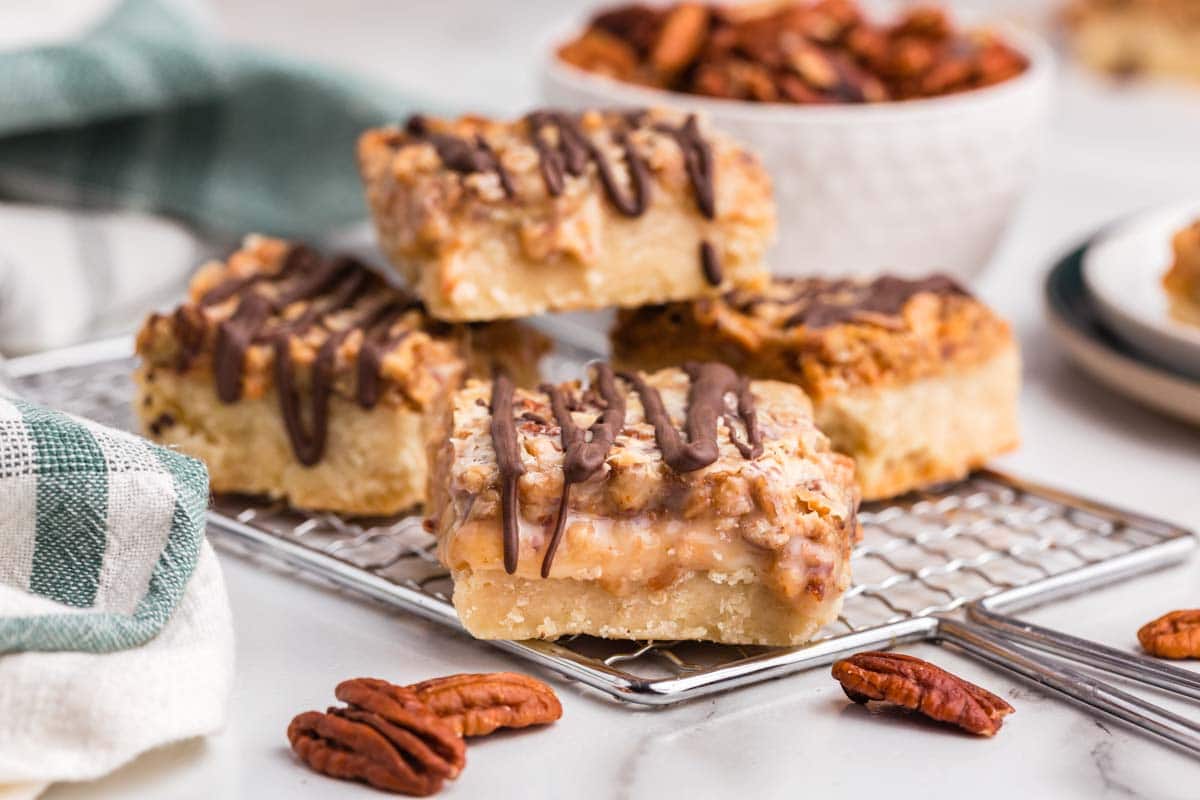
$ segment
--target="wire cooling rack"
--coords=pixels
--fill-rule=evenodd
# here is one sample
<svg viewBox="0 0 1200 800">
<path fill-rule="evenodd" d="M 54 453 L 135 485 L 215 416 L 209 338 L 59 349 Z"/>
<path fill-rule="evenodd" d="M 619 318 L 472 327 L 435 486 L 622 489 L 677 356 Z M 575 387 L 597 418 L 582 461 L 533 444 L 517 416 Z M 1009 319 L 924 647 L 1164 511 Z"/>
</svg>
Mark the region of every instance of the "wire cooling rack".
<svg viewBox="0 0 1200 800">
<path fill-rule="evenodd" d="M 740 647 L 704 643 L 608 641 L 579 636 L 551 642 L 488 642 L 622 700 L 645 705 L 666 705 L 828 663 L 857 651 L 931 638 L 965 641 L 949 633 L 964 626 L 947 619 L 968 604 L 985 599 L 989 613 L 1036 603 L 1183 559 L 1196 543 L 1186 530 L 985 470 L 960 483 L 915 494 L 892 503 L 866 505 L 860 516 L 865 536 L 853 554 L 853 581 L 840 616 L 809 645 L 792 648 Z M 219 496 L 210 513 L 211 530 L 223 547 L 272 560 L 461 631 L 450 600 L 452 585 L 417 517 L 350 520 L 335 515 L 301 513 L 256 498 Z M 132 429 L 129 341 L 116 340 L 9 363 L 9 376 L 16 389 L 41 402 L 121 428 Z M 566 343 L 549 371 L 577 370 L 581 350 Z"/>
</svg>

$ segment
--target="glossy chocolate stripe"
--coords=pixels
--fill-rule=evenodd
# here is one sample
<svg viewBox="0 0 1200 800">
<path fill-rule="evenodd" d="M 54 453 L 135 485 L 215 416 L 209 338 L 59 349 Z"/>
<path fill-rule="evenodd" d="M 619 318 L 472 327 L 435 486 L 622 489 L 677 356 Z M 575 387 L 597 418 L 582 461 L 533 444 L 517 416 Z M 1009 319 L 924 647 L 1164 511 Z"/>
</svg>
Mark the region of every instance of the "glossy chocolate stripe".
<svg viewBox="0 0 1200 800">
<path fill-rule="evenodd" d="M 332 334 L 322 345 L 314 362 L 310 387 L 311 429 L 305 430 L 301 409 L 301 400 L 294 386 L 294 362 L 290 355 L 291 335 L 281 333 L 273 340 L 276 388 L 285 424 L 296 458 L 306 466 L 312 466 L 320 461 L 324 453 L 328 428 L 328 409 L 333 380 L 333 369 L 337 350 L 350 333 L 349 329 Z"/>
<path fill-rule="evenodd" d="M 548 385 L 542 388 L 549 396 L 554 417 L 560 426 L 564 454 L 563 461 L 563 485 L 552 531 L 542 563 L 541 574 L 544 579 L 549 576 L 554 556 L 564 530 L 571 486 L 589 479 L 603 467 L 616 437 L 624 426 L 625 412 L 625 398 L 616 388 L 613 371 L 610 365 L 602 364 L 596 366 L 595 386 L 604 404 L 602 412 L 585 433 L 574 422 L 570 406 L 563 391 L 559 387 Z"/>
<path fill-rule="evenodd" d="M 500 495 L 505 569 L 510 575 L 517 570 L 519 556 L 519 530 L 517 522 L 517 479 L 526 472 L 521 461 L 513 411 L 514 386 L 510 377 L 504 372 L 498 372 L 493 379 L 490 408 L 492 415 L 490 431 L 500 479 Z"/>
<path fill-rule="evenodd" d="M 621 377 L 631 384 L 641 400 L 645 418 L 654 428 L 656 441 L 666 463 L 677 472 L 688 472 L 701 469 L 715 462 L 720 455 L 717 440 L 717 420 L 726 413 L 725 395 L 729 393 L 739 394 L 738 410 L 747 428 L 751 448 L 758 444 L 756 415 L 752 396 L 747 390 L 744 404 L 739 393 L 742 378 L 728 366 L 713 362 L 691 363 L 682 366 L 690 379 L 685 422 L 686 444 L 672 422 L 658 390 L 651 386 L 638 373 L 621 373 Z"/>
<path fill-rule="evenodd" d="M 618 212 L 629 217 L 640 217 L 650 205 L 652 185 L 649 165 L 634 145 L 630 132 L 645 129 L 648 113 L 638 109 L 616 114 L 617 124 L 609 126 L 612 139 L 621 149 L 628 179 L 626 188 L 618 179 L 615 167 L 583 128 L 577 116 L 562 111 L 542 110 L 532 112 L 525 117 L 528 138 L 538 155 L 539 169 L 548 195 L 558 198 L 565 190 L 566 176 L 583 176 L 589 162 L 595 165 L 597 175 L 607 199 Z M 515 197 L 515 187 L 495 151 L 479 133 L 471 141 L 434 130 L 427 119 L 417 114 L 407 121 L 405 128 L 411 142 L 425 142 L 433 145 L 446 169 L 462 173 L 496 171 L 507 198 Z M 654 130 L 672 137 L 680 148 L 694 199 L 704 218 L 715 219 L 714 159 L 711 145 L 701 133 L 697 119 L 693 113 L 680 127 L 664 124 L 655 125 Z M 718 286 L 723 280 L 716 250 L 706 242 L 700 256 L 706 281 Z M 555 130 L 555 141 L 547 139 L 546 128 Z"/>
<path fill-rule="evenodd" d="M 369 409 L 378 403 L 381 392 L 380 373 L 384 356 L 403 341 L 413 331 L 407 328 L 393 335 L 389 328 L 408 311 L 420 308 L 420 303 L 414 297 L 401 301 L 393 302 L 381 308 L 377 318 L 361 326 L 364 332 L 359 354 L 356 387 L 356 400 L 362 408 Z"/>
<path fill-rule="evenodd" d="M 206 292 L 199 300 L 201 306 L 215 305 L 228 299 L 254 285 L 263 282 L 272 282 L 285 280 L 316 258 L 315 252 L 302 244 L 290 248 L 279 269 L 273 273 L 258 273 L 240 278 L 226 280 Z"/>
<path fill-rule="evenodd" d="M 931 293 L 941 295 L 968 295 L 967 291 L 953 279 L 944 275 L 934 275 L 917 281 L 886 275 L 864 284 L 847 281 L 823 282 L 801 282 L 792 296 L 779 300 L 779 304 L 804 303 L 802 307 L 783 322 L 785 327 L 806 326 L 812 328 L 821 328 L 855 320 L 864 313 L 895 315 L 900 313 L 909 300 L 921 293 Z M 839 293 L 850 296 L 848 302 L 838 299 Z"/>
<path fill-rule="evenodd" d="M 655 128 L 672 136 L 678 144 L 684 157 L 685 166 L 697 204 L 703 215 L 710 220 L 715 218 L 715 190 L 713 172 L 713 160 L 711 146 L 701 135 L 696 116 L 690 113 L 683 126 L 679 128 L 664 124 Z"/>
<path fill-rule="evenodd" d="M 314 360 L 311 373 L 308 399 L 309 421 L 304 421 L 304 400 L 296 387 L 292 342 L 317 323 L 328 327 L 331 316 L 351 310 L 368 292 L 385 284 L 369 268 L 349 255 L 326 261 L 305 245 L 291 248 L 277 272 L 226 280 L 201 297 L 201 304 L 215 304 L 238 296 L 238 305 L 231 316 L 217 325 L 213 367 L 218 398 L 229 404 L 242 397 L 246 354 L 251 345 L 268 344 L 274 353 L 274 374 L 281 412 L 295 457 L 307 467 L 319 462 L 324 455 L 328 431 L 328 410 L 336 374 L 337 349 L 357 330 L 362 334 L 358 365 L 357 400 L 366 409 L 374 406 L 380 398 L 379 377 L 383 357 L 412 330 L 392 333 L 390 329 L 408 310 L 420 308 L 420 302 L 408 295 L 381 305 L 341 329 L 330 328 Z M 200 348 L 203 344 L 202 328 L 177 313 L 174 325 L 188 334 L 179 336 L 185 347 Z M 271 319 L 293 304 L 301 301 L 310 303 L 299 315 L 270 324 Z M 257 288 L 261 283 L 278 285 L 273 297 Z"/>
<path fill-rule="evenodd" d="M 714 463 L 719 456 L 717 419 L 725 419 L 730 440 L 744 458 L 753 460 L 762 454 L 763 448 L 750 381 L 724 364 L 711 363 L 687 363 L 683 368 L 690 380 L 684 426 L 688 440 L 685 444 L 665 408 L 660 393 L 638 373 L 619 373 L 641 399 L 644 419 L 654 428 L 655 440 L 667 465 L 678 473 L 694 471 Z M 603 468 L 616 440 L 625 427 L 627 396 L 618 389 L 613 369 L 607 364 L 596 365 L 592 386 L 579 398 L 558 386 L 542 385 L 559 428 L 563 451 L 561 493 L 541 565 L 540 576 L 548 578 L 565 529 L 572 486 L 590 479 Z M 514 414 L 514 385 L 507 375 L 499 372 L 492 383 L 490 432 L 499 476 L 500 511 L 505 569 L 511 575 L 518 567 L 520 539 L 517 502 L 517 480 L 524 472 Z M 586 431 L 576 424 L 572 412 L 583 411 L 589 403 L 600 407 L 600 413 Z M 729 393 L 736 397 L 736 416 L 740 418 L 746 432 L 744 441 L 738 435 L 733 414 L 725 402 Z M 543 426 L 547 420 L 527 410 L 520 417 Z"/>
<path fill-rule="evenodd" d="M 627 130 L 620 129 L 613 132 L 614 139 L 622 147 L 630 184 L 630 191 L 627 195 L 617 182 L 612 166 L 596 144 L 587 135 L 573 116 L 561 112 L 542 111 L 531 113 L 527 118 L 530 138 L 539 154 L 541 170 L 548 192 L 553 196 L 560 195 L 564 186 L 563 169 L 575 176 L 582 174 L 589 160 L 596 165 L 598 175 L 606 195 L 614 207 L 624 215 L 635 217 L 644 213 L 649 204 L 650 188 L 649 168 L 634 147 Z M 547 126 L 555 127 L 558 133 L 558 147 L 554 147 L 545 141 L 540 129 Z"/>
<path fill-rule="evenodd" d="M 720 284 L 723 280 L 723 270 L 718 256 L 715 249 L 711 243 L 706 240 L 701 243 L 700 250 L 700 257 L 703 273 L 707 282 L 711 285 L 716 286 Z"/>
<path fill-rule="evenodd" d="M 426 142 L 433 146 L 443 164 L 449 169 L 466 174 L 489 172 L 495 172 L 506 196 L 512 198 L 515 193 L 511 178 L 495 152 L 481 134 L 477 134 L 469 141 L 450 134 L 440 133 L 431 129 L 426 119 L 419 115 L 415 115 L 406 122 L 406 131 L 417 141 Z"/>
</svg>

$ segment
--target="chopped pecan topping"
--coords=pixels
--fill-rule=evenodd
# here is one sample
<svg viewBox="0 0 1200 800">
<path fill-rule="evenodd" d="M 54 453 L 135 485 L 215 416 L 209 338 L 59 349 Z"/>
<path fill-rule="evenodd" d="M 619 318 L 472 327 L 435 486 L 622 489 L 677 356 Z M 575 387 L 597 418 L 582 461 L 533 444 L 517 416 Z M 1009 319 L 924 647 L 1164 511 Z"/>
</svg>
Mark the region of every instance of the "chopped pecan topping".
<svg viewBox="0 0 1200 800">
<path fill-rule="evenodd" d="M 885 701 L 917 711 L 932 719 L 955 725 L 970 733 L 982 736 L 992 736 L 1001 728 L 1004 717 L 1015 711 L 1007 702 L 993 694 L 926 661 L 902 654 L 881 652 L 868 652 L 835 662 L 831 673 L 841 684 L 847 696 L 856 703 L 865 703 L 871 700 Z"/>
<path fill-rule="evenodd" d="M 1200 609 L 1190 609 L 1173 611 L 1150 622 L 1139 629 L 1137 636 L 1142 647 L 1149 654 L 1157 657 L 1171 659 L 1193 659 L 1200 658 Z"/>
<path fill-rule="evenodd" d="M 562 716 L 562 707 L 552 689 L 543 682 L 527 676 L 511 673 L 461 674 L 431 679 L 408 687 L 460 736 L 483 736 L 502 728 L 520 728 L 551 723 Z"/>
<path fill-rule="evenodd" d="M 449 725 L 443 721 L 411 690 L 376 679 L 361 678 L 342 682 L 334 692 L 347 706 L 343 708 L 331 708 L 326 712 L 309 711 L 296 716 L 288 727 L 288 738 L 294 751 L 314 771 L 336 778 L 361 781 L 380 789 L 417 796 L 427 796 L 439 790 L 444 780 L 456 777 L 465 764 L 465 745 Z"/>
<path fill-rule="evenodd" d="M 732 99 L 793 103 L 871 102 L 943 95 L 991 85 L 1020 74 L 1028 66 L 1024 56 L 991 34 L 957 32 L 945 12 L 935 7 L 913 7 L 891 25 L 868 21 L 852 0 L 801 0 L 788 3 L 773 2 L 723 7 L 687 2 L 664 8 L 630 4 L 599 14 L 581 36 L 559 49 L 559 58 L 568 63 L 622 80 L 674 91 Z"/>
</svg>

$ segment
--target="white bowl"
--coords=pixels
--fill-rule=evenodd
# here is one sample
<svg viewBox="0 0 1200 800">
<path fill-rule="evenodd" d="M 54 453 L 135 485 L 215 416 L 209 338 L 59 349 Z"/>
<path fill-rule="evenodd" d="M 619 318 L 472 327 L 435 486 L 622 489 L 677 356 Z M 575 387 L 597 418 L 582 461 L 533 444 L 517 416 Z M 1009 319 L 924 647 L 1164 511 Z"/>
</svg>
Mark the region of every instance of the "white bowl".
<svg viewBox="0 0 1200 800">
<path fill-rule="evenodd" d="M 543 93 L 549 105 L 570 108 L 665 105 L 704 113 L 716 128 L 733 135 L 760 155 L 773 179 L 779 215 L 779 240 L 770 257 L 776 274 L 867 274 L 884 270 L 903 275 L 921 275 L 935 269 L 968 278 L 985 265 L 1035 167 L 1050 104 L 1054 60 L 1048 47 L 1032 36 L 1005 31 L 1006 39 L 1028 56 L 1031 66 L 1022 74 L 999 85 L 945 97 L 863 105 L 807 106 L 722 100 L 635 86 L 587 72 L 559 60 L 551 47 L 543 69 Z"/>
</svg>

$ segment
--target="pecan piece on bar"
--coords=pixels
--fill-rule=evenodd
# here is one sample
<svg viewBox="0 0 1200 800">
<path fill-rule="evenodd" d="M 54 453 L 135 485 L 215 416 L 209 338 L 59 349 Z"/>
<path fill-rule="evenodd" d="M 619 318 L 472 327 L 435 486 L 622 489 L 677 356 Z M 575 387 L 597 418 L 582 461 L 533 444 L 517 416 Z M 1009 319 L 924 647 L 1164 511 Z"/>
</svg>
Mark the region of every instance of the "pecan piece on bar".
<svg viewBox="0 0 1200 800">
<path fill-rule="evenodd" d="M 834 662 L 831 673 L 841 684 L 848 697 L 856 703 L 865 703 L 871 700 L 887 701 L 919 712 L 930 718 L 955 725 L 970 733 L 983 736 L 992 736 L 1001 728 L 1003 718 L 1015 710 L 1001 698 L 930 663 L 914 657 L 896 653 L 867 652 Z"/>
<path fill-rule="evenodd" d="M 1191 659 L 1200 658 L 1200 609 L 1172 611 L 1148 623 L 1139 629 L 1137 636 L 1142 647 L 1149 654 L 1157 657 L 1171 659 Z"/>
<path fill-rule="evenodd" d="M 562 717 L 562 707 L 552 689 L 544 683 L 528 676 L 512 673 L 493 673 L 489 674 L 461 674 L 431 679 L 408 687 L 460 736 L 484 736 L 500 728 L 519 728 L 550 723 Z"/>
<path fill-rule="evenodd" d="M 339 779 L 360 781 L 383 790 L 417 796 L 431 795 L 440 789 L 445 778 L 452 776 L 445 762 L 439 758 L 429 758 L 429 747 L 410 747 L 412 740 L 420 742 L 419 736 L 398 727 L 390 733 L 406 733 L 406 737 L 393 737 L 382 731 L 378 715 L 364 713 L 357 719 L 346 716 L 347 710 L 331 709 L 329 713 L 310 711 L 294 717 L 286 733 L 293 749 L 303 762 L 316 772 Z"/>
</svg>

